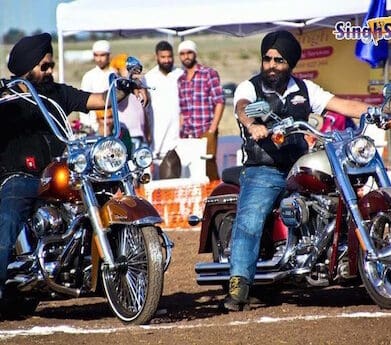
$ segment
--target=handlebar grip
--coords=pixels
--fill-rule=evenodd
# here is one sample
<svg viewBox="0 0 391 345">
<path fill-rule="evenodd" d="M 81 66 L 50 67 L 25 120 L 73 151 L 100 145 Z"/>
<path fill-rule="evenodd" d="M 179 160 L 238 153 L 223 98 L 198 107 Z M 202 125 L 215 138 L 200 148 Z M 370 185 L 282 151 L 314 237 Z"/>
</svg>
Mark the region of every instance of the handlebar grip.
<svg viewBox="0 0 391 345">
<path fill-rule="evenodd" d="M 117 89 L 129 94 L 133 92 L 134 90 L 134 89 L 138 88 L 138 86 L 135 82 L 128 79 L 122 78 L 120 78 L 116 80 L 116 85 Z"/>
</svg>

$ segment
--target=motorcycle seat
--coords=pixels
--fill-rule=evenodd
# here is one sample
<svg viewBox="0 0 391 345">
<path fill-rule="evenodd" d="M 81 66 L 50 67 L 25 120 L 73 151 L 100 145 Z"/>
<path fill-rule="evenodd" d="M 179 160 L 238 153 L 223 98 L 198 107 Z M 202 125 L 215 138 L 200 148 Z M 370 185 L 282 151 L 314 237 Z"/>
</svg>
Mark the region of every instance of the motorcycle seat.
<svg viewBox="0 0 391 345">
<path fill-rule="evenodd" d="M 222 175 L 222 181 L 229 184 L 234 184 L 239 186 L 239 179 L 240 173 L 243 167 L 244 166 L 232 166 L 234 167 L 230 167 L 223 170 Z"/>
</svg>

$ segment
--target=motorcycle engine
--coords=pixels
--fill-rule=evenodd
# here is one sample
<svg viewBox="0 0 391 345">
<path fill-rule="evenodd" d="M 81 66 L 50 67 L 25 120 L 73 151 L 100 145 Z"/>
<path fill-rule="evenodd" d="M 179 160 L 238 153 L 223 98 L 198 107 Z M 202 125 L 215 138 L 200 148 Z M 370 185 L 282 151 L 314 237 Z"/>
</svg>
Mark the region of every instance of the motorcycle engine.
<svg viewBox="0 0 391 345">
<path fill-rule="evenodd" d="M 307 223 L 309 219 L 309 210 L 305 199 L 299 195 L 294 195 L 287 198 L 285 198 L 281 201 L 279 210 L 283 223 L 288 227 L 298 227 L 302 225 Z"/>
<path fill-rule="evenodd" d="M 44 235 L 62 233 L 63 224 L 62 219 L 59 213 L 58 208 L 51 206 L 46 205 L 39 208 L 33 216 L 31 222 L 31 228 L 37 237 L 40 238 Z"/>
</svg>

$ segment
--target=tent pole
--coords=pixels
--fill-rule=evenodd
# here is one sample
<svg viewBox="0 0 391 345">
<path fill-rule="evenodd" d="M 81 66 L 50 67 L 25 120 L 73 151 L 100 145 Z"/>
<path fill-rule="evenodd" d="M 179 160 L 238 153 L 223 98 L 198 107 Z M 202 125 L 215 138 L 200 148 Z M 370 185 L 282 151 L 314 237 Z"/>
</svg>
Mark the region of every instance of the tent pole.
<svg viewBox="0 0 391 345">
<path fill-rule="evenodd" d="M 64 58 L 63 39 L 63 32 L 60 30 L 58 30 L 58 52 L 59 70 L 59 82 L 62 83 L 64 82 Z"/>
</svg>

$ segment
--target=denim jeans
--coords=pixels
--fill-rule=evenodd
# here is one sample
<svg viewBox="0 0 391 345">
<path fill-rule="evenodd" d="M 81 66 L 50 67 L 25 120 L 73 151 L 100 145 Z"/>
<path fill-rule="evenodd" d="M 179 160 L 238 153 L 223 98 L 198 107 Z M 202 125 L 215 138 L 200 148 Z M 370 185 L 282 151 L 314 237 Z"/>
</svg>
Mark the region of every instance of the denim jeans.
<svg viewBox="0 0 391 345">
<path fill-rule="evenodd" d="M 244 277 L 251 283 L 254 279 L 259 252 L 261 238 L 265 222 L 268 215 L 272 211 L 275 201 L 284 190 L 286 185 L 286 175 L 274 168 L 265 166 L 255 166 L 253 167 L 245 167 L 242 171 L 240 177 L 240 191 L 238 201 L 236 218 L 233 227 L 231 243 L 231 252 L 230 275 Z"/>
<path fill-rule="evenodd" d="M 23 175 L 16 175 L 5 180 L 0 190 L 0 287 L 3 286 L 7 278 L 7 268 L 12 248 L 15 244 L 18 235 L 21 229 L 21 225 L 26 221 L 30 214 L 38 193 L 39 178 Z"/>
</svg>

